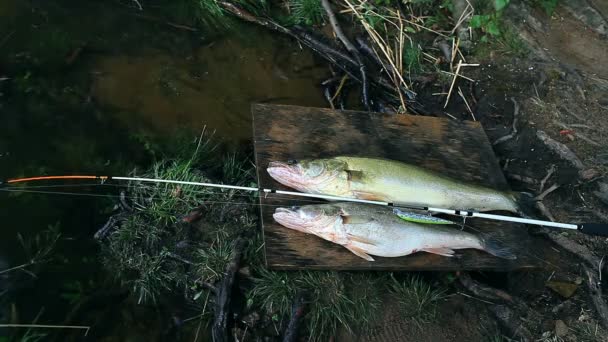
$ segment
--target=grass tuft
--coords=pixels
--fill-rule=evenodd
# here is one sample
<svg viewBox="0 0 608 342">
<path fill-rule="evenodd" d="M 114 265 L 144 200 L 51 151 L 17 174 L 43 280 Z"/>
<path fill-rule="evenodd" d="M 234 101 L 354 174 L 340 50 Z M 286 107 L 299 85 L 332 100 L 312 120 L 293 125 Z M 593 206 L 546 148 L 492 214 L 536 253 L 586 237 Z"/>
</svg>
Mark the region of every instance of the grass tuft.
<svg viewBox="0 0 608 342">
<path fill-rule="evenodd" d="M 420 277 L 416 275 L 408 275 L 405 279 L 401 281 L 393 277 L 391 287 L 391 293 L 397 298 L 402 309 L 403 314 L 417 322 L 422 323 L 427 323 L 436 318 L 437 310 L 437 305 L 444 297 L 445 290 L 441 289 L 433 288 L 430 284 Z"/>
<path fill-rule="evenodd" d="M 258 271 L 253 290 L 249 293 L 250 301 L 265 309 L 270 316 L 277 317 L 281 322 L 288 317 L 293 299 L 298 291 L 303 291 L 306 295 L 308 306 L 305 321 L 310 340 L 315 341 L 324 340 L 337 331 L 341 327 L 351 332 L 358 328 L 364 328 L 375 315 L 380 305 L 380 292 L 378 279 L 369 274 L 362 273 L 358 274 L 314 271 L 306 272 L 272 272 L 261 267 Z"/>
<path fill-rule="evenodd" d="M 325 17 L 325 13 L 320 0 L 289 0 L 288 5 L 291 13 L 290 17 L 292 22 L 295 24 L 316 25 L 322 24 Z"/>
<path fill-rule="evenodd" d="M 194 185 L 158 184 L 151 185 L 131 181 L 127 195 L 133 209 L 101 245 L 104 265 L 112 272 L 123 285 L 131 287 L 140 302 L 156 302 L 161 294 L 178 290 L 186 294 L 187 298 L 201 297 L 201 288 L 220 279 L 232 253 L 232 241 L 239 235 L 256 227 L 251 205 L 253 196 L 230 190 L 203 188 Z M 210 150 L 215 150 L 216 145 L 211 142 L 211 138 L 204 134 L 181 145 L 181 150 L 174 150 L 175 155 L 188 157 L 154 163 L 146 173 L 136 175 L 148 178 L 167 179 L 191 182 L 220 182 L 209 178 L 200 168 L 204 165 L 216 165 L 215 173 L 228 178 L 232 184 L 249 184 L 253 181 L 251 169 L 247 169 L 249 161 L 241 161 L 241 156 L 231 154 L 224 160 L 204 160 L 200 157 L 209 158 Z M 203 217 L 195 229 L 181 218 L 196 208 L 202 211 Z"/>
</svg>

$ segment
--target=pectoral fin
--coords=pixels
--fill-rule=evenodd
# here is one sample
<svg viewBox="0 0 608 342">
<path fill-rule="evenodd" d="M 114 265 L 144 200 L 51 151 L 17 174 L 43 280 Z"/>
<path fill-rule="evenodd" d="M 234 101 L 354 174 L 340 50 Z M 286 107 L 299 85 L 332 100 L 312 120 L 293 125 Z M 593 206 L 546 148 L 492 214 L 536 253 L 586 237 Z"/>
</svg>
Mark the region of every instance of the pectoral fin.
<svg viewBox="0 0 608 342">
<path fill-rule="evenodd" d="M 455 252 L 452 249 L 448 248 L 425 248 L 427 249 L 422 249 L 420 250 L 429 253 L 440 255 L 448 257 L 453 257 Z"/>
<path fill-rule="evenodd" d="M 360 191 L 352 191 L 353 196 L 354 196 L 359 199 L 369 200 L 378 201 L 382 201 L 385 200 L 378 195 L 373 193 Z"/>
<path fill-rule="evenodd" d="M 348 234 L 348 239 L 352 241 L 353 241 L 370 245 L 375 246 L 377 245 L 371 240 L 363 237 Z"/>
<path fill-rule="evenodd" d="M 358 256 L 368 261 L 374 261 L 374 259 L 364 251 L 360 248 L 352 246 L 343 246 L 353 253 Z"/>
</svg>

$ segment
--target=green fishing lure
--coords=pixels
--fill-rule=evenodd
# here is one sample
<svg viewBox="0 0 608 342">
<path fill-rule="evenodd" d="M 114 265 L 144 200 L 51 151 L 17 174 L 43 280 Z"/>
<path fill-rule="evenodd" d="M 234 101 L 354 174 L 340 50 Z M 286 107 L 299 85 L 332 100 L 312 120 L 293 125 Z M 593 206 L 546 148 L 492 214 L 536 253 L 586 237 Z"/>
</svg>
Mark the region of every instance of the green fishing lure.
<svg viewBox="0 0 608 342">
<path fill-rule="evenodd" d="M 394 208 L 393 211 L 398 217 L 406 221 L 419 223 L 426 224 L 455 224 L 451 221 L 432 216 L 429 215 L 419 214 L 411 212 L 406 212 L 401 210 L 397 208 Z"/>
</svg>

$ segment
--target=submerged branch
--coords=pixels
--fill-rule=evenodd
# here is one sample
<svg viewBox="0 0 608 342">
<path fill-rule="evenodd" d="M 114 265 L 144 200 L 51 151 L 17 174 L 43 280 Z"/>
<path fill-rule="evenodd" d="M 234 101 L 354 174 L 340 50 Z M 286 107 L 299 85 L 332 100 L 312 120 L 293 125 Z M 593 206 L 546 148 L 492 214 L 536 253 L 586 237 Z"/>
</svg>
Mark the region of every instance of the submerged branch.
<svg viewBox="0 0 608 342">
<path fill-rule="evenodd" d="M 291 317 L 288 325 L 285 331 L 283 342 L 294 342 L 298 340 L 298 329 L 305 313 L 306 306 L 305 299 L 305 294 L 302 292 L 298 292 L 296 295 L 292 305 L 291 313 Z"/>
<path fill-rule="evenodd" d="M 215 302 L 214 319 L 214 323 L 212 327 L 212 337 L 214 342 L 227 341 L 228 337 L 228 323 L 231 299 L 231 295 L 234 283 L 236 273 L 238 270 L 241 257 L 245 244 L 245 240 L 239 237 L 235 242 L 231 261 L 228 264 L 224 276 L 217 286 L 217 290 Z"/>
</svg>

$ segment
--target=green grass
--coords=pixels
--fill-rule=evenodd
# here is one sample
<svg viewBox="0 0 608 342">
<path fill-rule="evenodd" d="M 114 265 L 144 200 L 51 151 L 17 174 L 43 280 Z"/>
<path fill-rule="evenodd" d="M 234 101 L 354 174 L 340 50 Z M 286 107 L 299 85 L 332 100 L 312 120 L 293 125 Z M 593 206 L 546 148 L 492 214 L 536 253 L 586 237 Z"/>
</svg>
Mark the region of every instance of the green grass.
<svg viewBox="0 0 608 342">
<path fill-rule="evenodd" d="M 444 297 L 445 290 L 441 288 L 435 288 L 421 277 L 414 275 L 407 275 L 404 280 L 397 280 L 394 276 L 392 279 L 391 292 L 397 299 L 405 316 L 412 319 L 417 322 L 422 323 L 427 323 L 436 318 L 436 311 L 437 305 Z"/>
<path fill-rule="evenodd" d="M 155 184 L 131 182 L 127 194 L 129 205 L 135 209 L 102 243 L 103 263 L 123 285 L 131 288 L 136 295 L 139 303 L 156 302 L 163 293 L 181 291 L 190 299 L 200 293 L 203 283 L 212 284 L 220 278 L 232 253 L 231 241 L 243 232 L 250 231 L 255 225 L 251 204 L 254 197 L 231 190 L 204 188 L 195 185 Z M 156 162 L 144 174 L 134 171 L 133 175 L 149 178 L 167 179 L 191 182 L 218 182 L 224 179 L 210 179 L 200 169 L 206 165 L 215 165 L 215 172 L 211 166 L 205 168 L 211 173 L 216 173 L 229 178 L 232 184 L 251 184 L 252 172 L 248 168 L 249 162 L 241 160 L 239 155 L 232 154 L 223 159 L 209 157 L 209 150 L 215 150 L 216 146 L 210 137 L 203 135 L 186 143 L 179 138 L 181 149 L 168 148 L 173 154 L 190 157 Z M 181 217 L 201 205 L 204 217 L 200 219 L 204 229 L 197 229 L 182 221 Z"/>
<path fill-rule="evenodd" d="M 290 19 L 294 24 L 319 25 L 323 23 L 325 17 L 325 13 L 320 0 L 289 0 L 288 4 L 290 12 Z"/>
<path fill-rule="evenodd" d="M 422 71 L 422 49 L 418 44 L 412 43 L 408 44 L 404 48 L 403 58 L 404 60 L 404 68 L 406 73 L 410 75 L 415 74 Z"/>
<path fill-rule="evenodd" d="M 341 327 L 351 332 L 359 328 L 364 328 L 376 314 L 380 304 L 381 286 L 376 276 L 365 273 L 357 274 L 319 271 L 301 272 L 274 272 L 260 267 L 253 290 L 249 294 L 250 303 L 254 303 L 265 309 L 267 313 L 281 323 L 283 319 L 288 319 L 292 301 L 298 291 L 303 291 L 306 295 L 308 305 L 305 319 L 309 340 L 317 341 L 326 339 Z"/>
<path fill-rule="evenodd" d="M 502 27 L 501 30 L 501 35 L 492 39 L 487 40 L 483 42 L 479 42 L 474 49 L 473 54 L 479 57 L 486 58 L 492 53 L 496 53 L 523 58 L 527 56 L 530 51 L 529 50 L 525 42 L 518 36 L 517 32 L 509 28 Z"/>
</svg>

